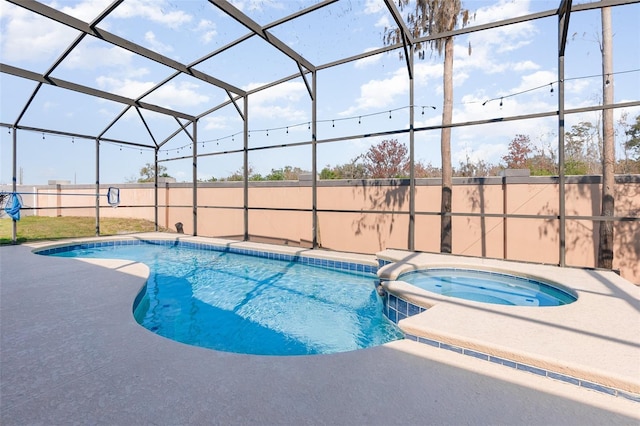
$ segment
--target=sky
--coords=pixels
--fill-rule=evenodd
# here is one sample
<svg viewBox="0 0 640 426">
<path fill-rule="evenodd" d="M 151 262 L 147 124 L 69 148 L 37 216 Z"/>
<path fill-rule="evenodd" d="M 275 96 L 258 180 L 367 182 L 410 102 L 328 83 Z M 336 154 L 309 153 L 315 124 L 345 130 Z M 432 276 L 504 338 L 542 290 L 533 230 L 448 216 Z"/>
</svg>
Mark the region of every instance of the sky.
<svg viewBox="0 0 640 426">
<path fill-rule="evenodd" d="M 459 36 L 454 41 L 454 123 L 557 111 L 557 17 L 552 17 Z M 406 65 L 395 50 L 317 72 L 317 140 L 354 136 L 347 140 L 317 144 L 318 169 L 348 163 L 385 138 L 395 138 L 408 145 L 408 132 L 384 137 L 359 137 L 371 133 L 409 128 L 409 81 Z M 65 180 L 79 184 L 95 183 L 95 140 L 124 109 L 121 104 L 43 84 L 18 124 L 93 137 L 88 139 L 24 130 L 17 130 L 19 181 L 26 185 L 46 184 L 48 180 Z M 129 40 L 186 65 L 247 34 L 248 30 L 205 0 L 126 0 L 96 27 Z M 343 0 L 268 31 L 317 67 L 384 46 L 381 35 L 394 23 L 382 0 Z M 136 99 L 173 73 L 173 69 L 135 55 L 89 35 L 53 71 L 50 76 Z M 0 62 L 41 74 L 45 73 L 80 33 L 2 0 L 0 6 Z M 268 147 L 311 140 L 312 101 L 303 80 L 299 77 L 249 96 L 249 147 Z M 565 57 L 566 109 L 598 105 L 602 97 L 602 72 L 600 50 L 600 11 L 572 13 Z M 539 149 L 557 149 L 558 126 L 556 117 L 500 122 L 452 129 L 452 162 L 500 162 L 511 140 L 518 134 L 526 134 Z M 258 37 L 253 37 L 197 65 L 196 69 L 245 91 L 299 73 L 295 62 Z M 234 105 L 228 105 L 200 119 L 197 126 L 197 154 L 216 154 L 199 157 L 197 178 L 226 177 L 242 169 L 242 153 L 219 154 L 241 149 L 243 122 Z M 608 78 L 614 86 L 615 102 L 639 101 L 640 93 L 640 3 L 612 8 L 614 74 Z M 226 91 L 183 74 L 146 97 L 142 101 L 196 116 L 229 100 Z M 440 125 L 442 112 L 442 58 L 428 50 L 424 60 L 415 60 L 415 128 Z M 151 146 L 164 141 L 180 127 L 175 119 L 147 110 L 129 111 L 103 134 L 107 138 Z M 102 142 L 100 146 L 100 183 L 136 181 L 143 166 L 154 161 L 154 149 Z M 461 2 L 472 14 L 472 26 L 558 8 L 559 1 L 534 0 L 468 0 Z M 248 161 L 253 172 L 263 174 L 289 165 L 311 171 L 311 146 L 251 150 Z M 0 77 L 0 122 L 14 124 L 36 87 L 34 82 L 3 73 Z M 231 3 L 262 26 L 316 3 L 312 1 L 272 0 L 238 0 Z M 164 166 L 177 181 L 192 182 L 192 148 L 188 137 L 183 131 L 161 148 L 159 158 Z M 110 0 L 58 0 L 41 2 L 88 23 L 111 4 Z M 440 131 L 430 130 L 415 134 L 416 160 L 440 167 Z M 10 184 L 12 177 L 12 133 L 4 127 L 0 131 L 0 184 Z M 567 115 L 566 129 L 582 121 L 597 122 L 597 112 Z M 640 113 L 639 106 L 615 110 L 616 121 L 626 116 L 628 123 Z M 623 133 L 617 134 L 617 156 L 622 156 Z"/>
</svg>

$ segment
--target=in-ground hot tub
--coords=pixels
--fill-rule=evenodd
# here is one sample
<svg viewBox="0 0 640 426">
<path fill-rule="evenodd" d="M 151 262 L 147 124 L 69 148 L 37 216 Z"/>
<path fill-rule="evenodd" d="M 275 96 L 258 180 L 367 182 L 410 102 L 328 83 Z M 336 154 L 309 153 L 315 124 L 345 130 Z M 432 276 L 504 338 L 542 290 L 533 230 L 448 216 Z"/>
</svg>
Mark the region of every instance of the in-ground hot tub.
<svg viewBox="0 0 640 426">
<path fill-rule="evenodd" d="M 422 269 L 400 274 L 397 279 L 425 290 L 445 296 L 495 304 L 525 306 L 557 306 L 572 303 L 578 298 L 557 286 L 539 279 L 524 277 L 512 274 L 483 270 L 446 267 Z"/>
<path fill-rule="evenodd" d="M 405 261 L 383 262 L 378 272 L 381 283 L 381 292 L 384 302 L 384 313 L 392 321 L 397 323 L 404 318 L 418 314 L 441 302 L 463 303 L 467 301 L 519 307 L 559 307 L 577 301 L 577 294 L 567 287 L 544 278 L 500 269 L 487 268 L 477 264 L 449 263 L 414 263 Z"/>
</svg>

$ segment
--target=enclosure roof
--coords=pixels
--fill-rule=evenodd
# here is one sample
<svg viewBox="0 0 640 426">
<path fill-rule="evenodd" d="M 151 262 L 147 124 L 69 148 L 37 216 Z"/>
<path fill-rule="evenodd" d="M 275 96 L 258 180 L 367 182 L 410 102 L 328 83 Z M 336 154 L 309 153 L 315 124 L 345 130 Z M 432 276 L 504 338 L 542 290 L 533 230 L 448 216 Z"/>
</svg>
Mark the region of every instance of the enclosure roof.
<svg viewBox="0 0 640 426">
<path fill-rule="evenodd" d="M 299 79 L 306 85 L 310 98 L 314 96 L 310 75 L 316 71 L 388 51 L 403 49 L 406 58 L 414 44 L 439 37 L 479 30 L 563 13 L 571 2 L 561 1 L 558 9 L 543 10 L 527 16 L 515 16 L 507 20 L 419 38 L 412 35 L 405 17 L 393 0 L 364 1 L 312 0 L 280 3 L 278 7 L 267 8 L 220 0 L 175 1 L 161 2 L 162 7 L 154 7 L 154 2 L 146 0 L 116 0 L 111 3 L 96 1 L 86 8 L 77 2 L 42 3 L 34 0 L 4 0 L 3 9 L 19 7 L 21 13 L 66 39 L 65 48 L 54 46 L 56 59 L 44 65 L 21 59 L 19 53 L 8 59 L 3 55 L 0 69 L 13 91 L 3 90 L 2 97 L 11 96 L 11 120 L 0 124 L 5 127 L 19 128 L 92 138 L 158 149 L 193 122 L 227 105 L 233 105 L 243 117 L 243 97 L 286 81 Z M 34 98 L 55 99 L 60 90 L 75 92 L 79 103 L 85 103 L 89 97 L 98 97 L 109 107 L 120 106 L 118 112 L 104 115 L 75 129 L 60 129 L 49 123 L 29 123 L 29 114 Z M 403 43 L 385 46 L 380 34 L 355 36 L 349 32 L 365 9 L 373 7 L 385 9 L 390 26 L 397 26 L 403 34 Z M 124 74 L 120 83 L 103 79 L 93 65 L 96 53 L 109 56 L 109 66 L 118 69 L 120 58 L 129 58 L 135 69 L 145 72 L 145 84 L 135 84 Z M 186 57 L 187 49 L 169 49 L 153 37 L 156 26 L 176 26 L 188 24 L 192 34 L 175 31 L 175 45 L 195 47 L 198 57 Z M 127 118 L 141 121 L 150 136 L 147 140 L 123 140 L 110 137 L 111 129 Z M 192 95 L 210 98 L 207 108 L 166 94 L 176 87 L 193 88 Z M 161 134 L 152 128 L 149 118 L 158 115 L 171 117 L 175 121 L 173 133 Z M 144 28 L 128 26 L 125 18 L 135 14 L 145 17 L 148 26 Z M 265 61 L 277 64 L 278 73 L 263 74 Z M 229 73 L 229 61 L 245 64 L 242 72 Z M 335 34 L 322 31 L 329 19 L 339 31 Z M 599 7 L 588 3 L 573 8 L 590 8 Z M 412 74 L 411 64 L 407 59 L 407 72 Z M 204 39 L 211 41 L 215 33 L 213 44 L 198 41 Z M 26 38 L 32 29 L 24 28 Z M 260 85 L 251 85 L 252 81 L 262 81 Z M 606 1 L 612 5 L 626 2 Z M 188 20 L 195 15 L 200 22 Z"/>
</svg>

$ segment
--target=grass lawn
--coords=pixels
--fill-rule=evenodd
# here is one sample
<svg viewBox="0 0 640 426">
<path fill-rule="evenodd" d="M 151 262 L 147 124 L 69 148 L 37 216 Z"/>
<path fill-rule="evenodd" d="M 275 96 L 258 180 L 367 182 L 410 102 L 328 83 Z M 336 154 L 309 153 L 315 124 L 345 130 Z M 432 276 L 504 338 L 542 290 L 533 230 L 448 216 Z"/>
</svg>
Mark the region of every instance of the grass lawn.
<svg viewBox="0 0 640 426">
<path fill-rule="evenodd" d="M 18 243 L 41 240 L 51 240 L 67 238 L 95 236 L 95 217 L 54 217 L 26 216 L 17 222 L 17 237 Z M 100 218 L 100 233 L 102 236 L 145 232 L 155 231 L 153 222 L 141 219 L 117 218 Z M 0 221 L 0 244 L 11 244 L 12 234 L 12 220 L 4 217 Z M 162 232 L 166 230 L 159 228 Z"/>
</svg>

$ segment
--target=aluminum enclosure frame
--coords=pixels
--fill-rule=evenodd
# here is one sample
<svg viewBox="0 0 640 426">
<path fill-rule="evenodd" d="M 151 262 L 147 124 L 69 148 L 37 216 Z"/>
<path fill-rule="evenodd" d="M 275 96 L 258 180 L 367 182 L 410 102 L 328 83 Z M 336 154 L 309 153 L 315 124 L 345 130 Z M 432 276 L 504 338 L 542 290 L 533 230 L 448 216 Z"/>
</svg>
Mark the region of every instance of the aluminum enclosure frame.
<svg viewBox="0 0 640 426">
<path fill-rule="evenodd" d="M 13 122 L 0 125 L 13 130 L 13 187 L 15 193 L 17 169 L 16 154 L 18 147 L 17 131 L 21 130 L 42 132 L 95 140 L 96 188 L 98 193 L 100 182 L 100 142 L 109 142 L 155 150 L 155 220 L 158 227 L 158 166 L 160 162 L 191 158 L 193 162 L 193 234 L 197 236 L 197 163 L 200 156 L 228 154 L 228 152 L 197 154 L 197 124 L 199 120 L 228 105 L 234 106 L 243 122 L 243 148 L 234 152 L 242 152 L 244 168 L 244 239 L 248 240 L 248 215 L 250 208 L 248 200 L 248 152 L 262 148 L 248 148 L 249 126 L 248 106 L 251 95 L 296 78 L 303 80 L 311 100 L 312 114 L 311 122 L 312 134 L 311 140 L 282 146 L 312 145 L 312 188 L 313 247 L 317 247 L 317 167 L 316 152 L 317 144 L 363 137 L 409 133 L 410 150 L 409 249 L 414 251 L 415 215 L 414 133 L 420 131 L 442 129 L 444 125 L 415 128 L 414 115 L 413 49 L 415 44 L 435 39 L 480 31 L 554 16 L 558 16 L 558 81 L 559 88 L 558 111 L 523 115 L 515 117 L 501 117 L 500 121 L 518 120 L 557 115 L 559 133 L 558 144 L 560 179 L 560 206 L 558 218 L 560 222 L 559 249 L 560 266 L 565 266 L 565 243 L 564 238 L 566 215 L 564 204 L 564 115 L 584 111 L 611 109 L 640 105 L 640 101 L 629 102 L 569 110 L 564 109 L 564 53 L 570 16 L 575 12 L 638 3 L 638 0 L 606 0 L 572 6 L 572 0 L 561 0 L 558 9 L 417 38 L 412 36 L 393 0 L 383 0 L 387 10 L 402 34 L 402 42 L 324 64 L 314 64 L 271 33 L 270 29 L 333 4 L 339 0 L 326 0 L 265 25 L 261 25 L 225 0 L 202 0 L 245 27 L 249 33 L 191 63 L 184 64 L 99 28 L 99 24 L 122 4 L 124 0 L 115 0 L 91 22 L 85 22 L 35 0 L 4 0 L 10 3 L 81 32 L 43 74 L 0 63 L 0 72 L 36 82 L 37 86 Z M 409 80 L 410 111 L 408 127 L 374 134 L 350 135 L 338 138 L 317 140 L 317 72 L 398 49 L 403 49 Z M 133 99 L 52 77 L 52 73 L 86 36 L 91 36 L 172 69 L 173 73 L 137 98 Z M 44 84 L 123 104 L 123 109 L 100 133 L 93 135 L 23 126 L 21 120 L 30 107 L 34 98 Z M 300 72 L 247 91 L 214 76 L 197 70 L 195 66 L 253 37 L 260 37 L 294 63 Z M 144 98 L 182 74 L 226 91 L 227 101 L 194 115 L 145 102 Z M 150 143 L 111 139 L 104 136 L 131 108 L 135 109 L 150 138 Z M 180 132 L 186 132 L 194 147 L 191 156 L 159 160 L 158 151 Z M 158 140 L 145 121 L 144 111 L 149 111 L 172 117 L 177 123 L 177 130 L 165 140 Z M 496 119 L 452 124 L 446 127 L 456 127 L 492 123 Z M 96 235 L 100 235 L 99 216 L 99 200 L 96 200 Z M 15 220 L 13 226 L 13 242 L 17 241 Z M 595 215 L 592 220 L 608 220 Z"/>
</svg>

